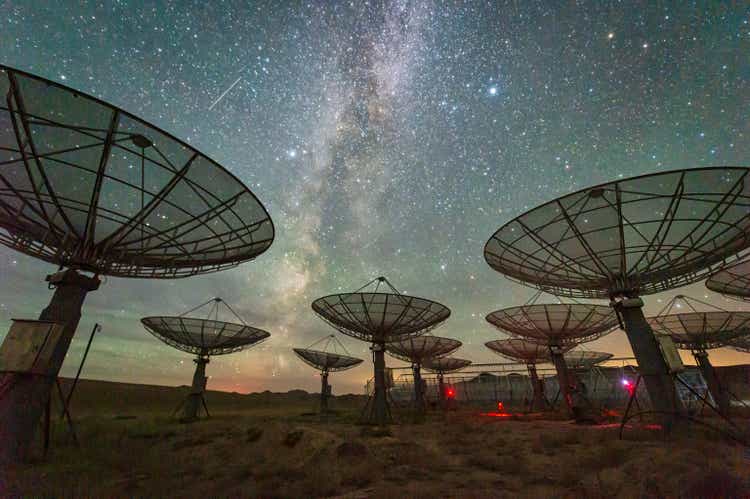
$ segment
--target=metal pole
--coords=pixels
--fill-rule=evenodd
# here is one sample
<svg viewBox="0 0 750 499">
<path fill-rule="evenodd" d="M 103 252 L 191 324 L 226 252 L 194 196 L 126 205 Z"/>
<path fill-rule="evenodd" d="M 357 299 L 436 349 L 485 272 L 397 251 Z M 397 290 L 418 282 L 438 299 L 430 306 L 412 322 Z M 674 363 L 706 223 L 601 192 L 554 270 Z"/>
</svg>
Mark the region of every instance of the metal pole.
<svg viewBox="0 0 750 499">
<path fill-rule="evenodd" d="M 84 365 L 92 343 L 94 337 L 97 331 L 101 330 L 101 326 L 97 323 L 93 328 L 86 347 L 83 356 L 72 385 L 68 393 L 64 402 L 65 408 L 63 408 L 61 412 L 61 417 L 63 417 L 65 413 L 65 409 L 70 407 L 70 402 L 78 381 Z"/>
<path fill-rule="evenodd" d="M 384 343 L 374 343 L 372 347 L 375 375 L 375 391 L 373 400 L 374 406 L 374 422 L 379 425 L 385 425 L 388 421 L 388 404 L 386 391 L 385 368 L 385 347 Z"/>
</svg>

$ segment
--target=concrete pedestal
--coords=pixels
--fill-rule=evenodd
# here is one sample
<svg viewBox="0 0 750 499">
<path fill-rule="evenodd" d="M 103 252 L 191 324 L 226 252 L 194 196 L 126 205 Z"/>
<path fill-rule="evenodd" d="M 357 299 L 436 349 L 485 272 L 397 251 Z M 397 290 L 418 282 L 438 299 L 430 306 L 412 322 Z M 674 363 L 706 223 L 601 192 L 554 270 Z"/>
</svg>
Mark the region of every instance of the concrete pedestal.
<svg viewBox="0 0 750 499">
<path fill-rule="evenodd" d="M 657 340 L 642 311 L 643 303 L 639 298 L 629 298 L 613 303 L 623 321 L 626 334 L 639 366 L 639 372 L 645 384 L 653 410 L 658 412 L 665 430 L 669 430 L 676 420 L 675 414 L 683 410 L 682 404 L 677 395 L 674 379 L 667 363 L 662 353 Z"/>
<path fill-rule="evenodd" d="M 328 412 L 328 397 L 330 390 L 328 383 L 328 371 L 324 370 L 321 374 L 321 388 L 320 411 L 323 415 Z"/>
<path fill-rule="evenodd" d="M 698 351 L 694 353 L 694 357 L 704 379 L 720 413 L 728 417 L 729 411 L 729 400 L 728 393 L 722 387 L 715 370 L 710 362 L 706 351 Z"/>
<path fill-rule="evenodd" d="M 389 421 L 389 415 L 385 374 L 385 345 L 382 343 L 376 343 L 372 345 L 375 375 L 374 379 L 375 383 L 373 398 L 373 404 L 369 422 L 379 425 L 386 425 Z"/>
<path fill-rule="evenodd" d="M 527 364 L 527 368 L 533 391 L 533 396 L 531 410 L 535 412 L 538 411 L 544 411 L 547 407 L 544 391 L 544 385 L 542 380 L 538 376 L 535 364 Z"/>
<path fill-rule="evenodd" d="M 576 399 L 573 395 L 575 388 L 575 379 L 569 371 L 562 352 L 559 348 L 554 347 L 550 347 L 550 351 L 551 359 L 556 369 L 560 394 L 562 398 L 569 416 L 574 418 L 580 411 Z"/>
<path fill-rule="evenodd" d="M 186 402 L 183 414 L 183 420 L 192 421 L 198 419 L 198 415 L 204 399 L 203 396 L 206 388 L 207 380 L 205 373 L 205 368 L 209 361 L 208 356 L 199 356 L 194 360 L 196 367 L 192 384 L 191 391 Z"/>
<path fill-rule="evenodd" d="M 47 281 L 56 288 L 49 305 L 40 313 L 39 320 L 53 322 L 63 325 L 62 333 L 45 369 L 47 375 L 43 376 L 21 373 L 10 373 L 0 374 L 0 441 L 0 462 L 15 462 L 23 460 L 28 456 L 48 400 L 61 367 L 81 317 L 81 308 L 88 292 L 98 289 L 100 281 L 97 277 L 86 277 L 71 268 L 48 276 Z"/>
<path fill-rule="evenodd" d="M 423 390 L 423 384 L 421 376 L 421 367 L 419 363 L 413 363 L 412 366 L 413 374 L 415 405 L 415 410 L 418 412 L 425 412 L 425 398 Z"/>
</svg>

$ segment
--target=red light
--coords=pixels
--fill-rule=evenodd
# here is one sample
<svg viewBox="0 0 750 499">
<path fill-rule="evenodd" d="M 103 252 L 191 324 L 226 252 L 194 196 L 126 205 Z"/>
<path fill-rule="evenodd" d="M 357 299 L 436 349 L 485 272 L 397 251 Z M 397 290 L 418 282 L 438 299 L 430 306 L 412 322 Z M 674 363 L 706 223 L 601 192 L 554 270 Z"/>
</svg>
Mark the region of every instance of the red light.
<svg viewBox="0 0 750 499">
<path fill-rule="evenodd" d="M 446 392 L 447 397 L 452 398 L 454 397 L 455 393 L 453 389 L 452 388 L 448 388 Z"/>
<path fill-rule="evenodd" d="M 504 412 L 504 406 L 502 402 L 497 402 L 497 406 L 499 414 Z"/>
</svg>

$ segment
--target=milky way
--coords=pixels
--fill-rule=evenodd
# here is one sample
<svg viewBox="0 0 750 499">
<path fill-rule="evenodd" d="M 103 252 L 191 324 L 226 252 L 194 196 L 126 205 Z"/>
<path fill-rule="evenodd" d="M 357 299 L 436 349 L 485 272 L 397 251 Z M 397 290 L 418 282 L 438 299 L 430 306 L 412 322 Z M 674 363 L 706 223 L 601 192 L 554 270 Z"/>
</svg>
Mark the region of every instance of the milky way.
<svg viewBox="0 0 750 499">
<path fill-rule="evenodd" d="M 140 327 L 140 316 L 179 313 L 214 296 L 222 296 L 251 323 L 271 331 L 272 338 L 254 350 L 216 359 L 209 366 L 212 387 L 240 391 L 318 387 L 317 375 L 293 356 L 290 347 L 307 345 L 333 331 L 311 313 L 310 301 L 325 294 L 356 289 L 377 275 L 386 275 L 400 290 L 446 303 L 454 314 L 436 333 L 464 341 L 460 356 L 480 361 L 497 360 L 482 344 L 498 336 L 482 319 L 487 312 L 526 301 L 534 292 L 506 280 L 485 265 L 482 245 L 500 225 L 535 205 L 589 184 L 653 171 L 711 165 L 750 165 L 750 9 L 739 6 L 636 7 L 614 2 L 306 2 L 145 2 L 5 2 L 0 19 L 0 62 L 44 76 L 95 95 L 124 108 L 190 142 L 245 181 L 268 208 L 278 230 L 274 246 L 255 261 L 218 274 L 162 283 L 109 278 L 86 302 L 83 321 L 62 373 L 73 373 L 94 322 L 104 325 L 84 374 L 89 377 L 163 384 L 188 383 L 193 370 L 189 357 L 156 341 Z M 6 249 L 0 250 L 2 330 L 7 329 L 10 317 L 35 317 L 51 296 L 42 279 L 54 268 Z M 369 362 L 336 378 L 335 391 L 359 391 L 372 370 Z M 620 355 L 632 354 L 622 333 L 616 332 L 588 346 Z M 708 292 L 700 284 L 681 291 L 726 307 L 742 307 Z M 368 357 L 367 344 L 343 337 L 353 355 Z M 740 353 L 716 352 L 716 363 L 748 361 Z M 649 297 L 647 311 L 655 313 L 672 294 Z"/>
</svg>

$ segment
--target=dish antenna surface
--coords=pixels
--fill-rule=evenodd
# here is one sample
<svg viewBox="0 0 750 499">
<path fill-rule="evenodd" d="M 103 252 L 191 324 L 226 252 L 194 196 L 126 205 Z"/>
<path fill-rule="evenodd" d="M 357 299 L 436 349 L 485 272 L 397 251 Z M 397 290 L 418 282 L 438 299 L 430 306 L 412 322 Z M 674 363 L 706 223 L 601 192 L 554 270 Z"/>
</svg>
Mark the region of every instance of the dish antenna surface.
<svg viewBox="0 0 750 499">
<path fill-rule="evenodd" d="M 722 268 L 708 278 L 706 282 L 706 287 L 711 290 L 729 297 L 735 298 L 744 301 L 750 301 L 750 260 L 744 260 L 732 265 Z"/>
<path fill-rule="evenodd" d="M 434 301 L 402 294 L 384 277 L 378 277 L 352 293 L 335 294 L 317 299 L 312 304 L 313 311 L 341 333 L 372 343 L 375 388 L 369 412 L 365 407 L 366 420 L 381 425 L 386 424 L 390 419 L 390 411 L 388 406 L 385 379 L 385 347 L 386 343 L 426 333 L 443 323 L 450 315 L 450 309 Z M 386 292 L 381 291 L 381 286 L 385 288 Z"/>
<path fill-rule="evenodd" d="M 491 312 L 485 319 L 499 330 L 524 339 L 545 345 L 549 351 L 549 357 L 556 368 L 560 390 L 570 414 L 575 416 L 581 408 L 578 395 L 579 389 L 577 378 L 569 370 L 564 358 L 564 353 L 579 344 L 597 339 L 615 328 L 618 323 L 614 312 L 609 306 L 579 303 L 569 304 L 560 303 L 547 304 L 530 303 L 526 305 L 507 308 Z"/>
<path fill-rule="evenodd" d="M 425 390 L 421 376 L 421 365 L 427 361 L 449 355 L 455 351 L 463 344 L 459 341 L 454 339 L 429 335 L 423 335 L 416 337 L 409 337 L 399 341 L 386 344 L 386 351 L 392 356 L 400 360 L 411 363 L 413 372 L 415 404 L 415 408 L 421 412 L 426 409 Z"/>
<path fill-rule="evenodd" d="M 518 338 L 511 338 L 491 341 L 484 343 L 486 347 L 502 357 L 515 362 L 526 364 L 533 391 L 532 411 L 544 411 L 547 407 L 544 384 L 543 380 L 539 378 L 536 368 L 536 364 L 551 361 L 550 356 L 549 347 L 544 344 Z"/>
<path fill-rule="evenodd" d="M 2 383 L 9 388 L 0 401 L 0 444 L 2 459 L 18 459 L 28 448 L 80 318 L 82 305 L 88 292 L 98 289 L 101 275 L 148 278 L 172 278 L 217 271 L 251 260 L 268 249 L 274 239 L 274 227 L 266 210 L 251 191 L 233 175 L 185 142 L 117 107 L 73 89 L 0 64 L 0 166 L 0 244 L 60 267 L 60 271 L 46 277 L 55 294 L 39 319 L 60 324 L 60 332 L 48 340 L 55 342 L 54 354 L 45 363 L 43 376 L 5 370 Z"/>
<path fill-rule="evenodd" d="M 590 351 L 582 350 L 573 350 L 564 354 L 564 359 L 566 364 L 569 369 L 574 370 L 586 371 L 591 369 L 595 366 L 612 358 L 613 354 L 605 352 Z"/>
<path fill-rule="evenodd" d="M 207 380 L 205 369 L 211 356 L 227 354 L 249 348 L 268 338 L 270 333 L 247 325 L 243 319 L 225 302 L 220 298 L 214 298 L 178 316 L 158 316 L 141 318 L 141 321 L 146 330 L 168 345 L 196 356 L 194 360 L 196 368 L 190 393 L 184 405 L 183 420 L 190 421 L 197 419 L 201 404 L 208 415 L 204 396 Z M 220 307 L 229 312 L 237 322 L 227 322 L 219 320 Z M 206 317 L 196 317 L 195 313 L 201 310 L 207 310 Z"/>
<path fill-rule="evenodd" d="M 472 362 L 466 359 L 451 357 L 443 357 L 441 358 L 431 359 L 425 362 L 423 365 L 427 370 L 436 374 L 438 381 L 438 387 L 439 399 L 443 405 L 445 404 L 446 396 L 446 391 L 444 383 L 444 374 L 458 371 L 470 365 Z"/>
<path fill-rule="evenodd" d="M 510 221 L 494 233 L 484 247 L 484 258 L 493 269 L 521 282 L 560 295 L 596 298 L 610 298 L 622 321 L 655 410 L 665 415 L 681 409 L 671 374 L 673 370 L 661 352 L 660 344 L 643 317 L 641 295 L 659 292 L 703 279 L 733 255 L 750 245 L 748 207 L 750 203 L 750 186 L 747 181 L 748 169 L 739 167 L 717 167 L 670 171 L 614 181 L 576 192 L 544 204 Z M 674 418 L 668 415 L 664 419 L 669 426 Z"/>
<path fill-rule="evenodd" d="M 728 414 L 729 406 L 729 394 L 724 390 L 715 370 L 709 360 L 707 350 L 726 346 L 736 339 L 750 336 L 750 312 L 727 311 L 702 301 L 682 295 L 676 295 L 658 315 L 646 320 L 655 333 L 669 335 L 679 348 L 691 351 L 708 387 L 722 414 Z"/>
<path fill-rule="evenodd" d="M 300 359 L 307 364 L 321 371 L 321 380 L 322 384 L 321 389 L 320 409 L 323 414 L 328 413 L 328 399 L 331 394 L 331 387 L 328 383 L 328 376 L 330 372 L 344 371 L 352 368 L 362 363 L 362 359 L 357 358 L 350 356 L 342 343 L 333 335 L 329 335 L 314 343 L 306 348 L 294 348 L 293 350 Z M 312 348 L 322 343 L 326 342 L 317 349 Z"/>
</svg>

